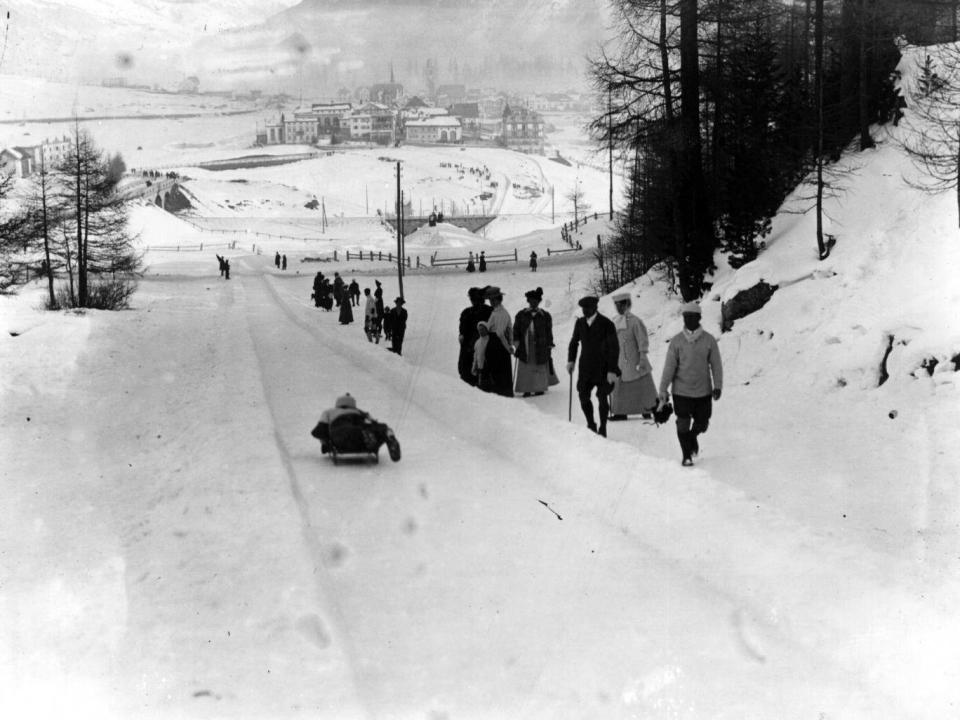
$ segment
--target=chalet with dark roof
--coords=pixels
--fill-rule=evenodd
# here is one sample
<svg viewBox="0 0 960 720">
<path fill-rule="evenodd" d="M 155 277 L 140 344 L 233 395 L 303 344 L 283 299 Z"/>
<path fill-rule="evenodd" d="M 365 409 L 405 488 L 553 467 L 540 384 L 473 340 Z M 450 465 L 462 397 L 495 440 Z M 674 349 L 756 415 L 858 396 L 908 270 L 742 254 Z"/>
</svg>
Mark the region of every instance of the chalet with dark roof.
<svg viewBox="0 0 960 720">
<path fill-rule="evenodd" d="M 448 114 L 458 119 L 461 125 L 463 138 L 475 140 L 479 139 L 481 134 L 481 121 L 479 104 L 475 102 L 470 103 L 458 103 L 451 105 L 448 109 Z"/>
</svg>

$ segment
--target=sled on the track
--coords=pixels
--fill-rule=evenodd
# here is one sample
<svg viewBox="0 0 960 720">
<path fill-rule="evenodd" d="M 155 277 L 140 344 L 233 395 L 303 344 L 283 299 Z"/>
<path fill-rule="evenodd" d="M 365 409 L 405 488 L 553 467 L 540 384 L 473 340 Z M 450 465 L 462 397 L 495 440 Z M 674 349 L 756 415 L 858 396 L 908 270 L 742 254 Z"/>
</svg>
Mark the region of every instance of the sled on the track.
<svg viewBox="0 0 960 720">
<path fill-rule="evenodd" d="M 331 456 L 335 465 L 345 459 L 371 461 L 379 464 L 379 448 L 386 443 L 391 460 L 396 461 L 400 460 L 400 449 L 399 444 L 392 430 L 384 424 L 376 421 L 365 412 L 354 410 L 337 416 L 326 423 L 321 420 L 311 434 L 322 442 L 321 451 Z"/>
</svg>

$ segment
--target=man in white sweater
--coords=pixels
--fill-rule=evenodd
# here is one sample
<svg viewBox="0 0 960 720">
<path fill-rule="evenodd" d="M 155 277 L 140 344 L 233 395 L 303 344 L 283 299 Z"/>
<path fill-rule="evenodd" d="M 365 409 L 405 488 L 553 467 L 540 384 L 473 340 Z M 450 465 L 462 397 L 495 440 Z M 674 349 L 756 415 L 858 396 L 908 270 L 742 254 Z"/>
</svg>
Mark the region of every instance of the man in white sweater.
<svg viewBox="0 0 960 720">
<path fill-rule="evenodd" d="M 682 305 L 684 329 L 670 340 L 660 385 L 660 407 L 666 403 L 671 385 L 679 440 L 683 457 L 682 465 L 692 467 L 694 458 L 699 452 L 698 436 L 707 430 L 712 412 L 712 401 L 721 399 L 723 376 L 721 357 L 716 339 L 700 327 L 701 309 L 695 301 Z"/>
</svg>

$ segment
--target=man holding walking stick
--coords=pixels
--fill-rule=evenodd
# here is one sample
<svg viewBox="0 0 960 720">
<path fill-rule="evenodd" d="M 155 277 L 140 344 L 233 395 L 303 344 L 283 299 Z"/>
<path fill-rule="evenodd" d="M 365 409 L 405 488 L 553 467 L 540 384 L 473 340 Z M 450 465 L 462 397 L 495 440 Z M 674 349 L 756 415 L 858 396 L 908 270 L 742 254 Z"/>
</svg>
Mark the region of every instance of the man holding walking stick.
<svg viewBox="0 0 960 720">
<path fill-rule="evenodd" d="M 572 402 L 572 375 L 578 352 L 578 345 L 582 345 L 580 356 L 577 389 L 581 406 L 589 429 L 606 438 L 606 425 L 609 412 L 609 395 L 620 372 L 618 365 L 619 353 L 619 344 L 615 325 L 610 319 L 598 313 L 598 297 L 588 296 L 578 301 L 584 315 L 576 321 L 568 352 L 567 372 L 571 377 L 571 406 Z M 595 387 L 598 399 L 599 427 L 595 420 L 591 395 Z"/>
</svg>

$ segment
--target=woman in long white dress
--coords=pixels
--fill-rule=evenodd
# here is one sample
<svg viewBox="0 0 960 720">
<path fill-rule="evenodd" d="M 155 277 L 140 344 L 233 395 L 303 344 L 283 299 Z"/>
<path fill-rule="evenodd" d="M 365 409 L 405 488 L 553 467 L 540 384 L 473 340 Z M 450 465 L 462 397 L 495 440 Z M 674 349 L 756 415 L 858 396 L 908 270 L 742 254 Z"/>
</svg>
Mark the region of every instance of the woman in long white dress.
<svg viewBox="0 0 960 720">
<path fill-rule="evenodd" d="M 628 415 L 652 412 L 658 401 L 657 392 L 652 376 L 652 367 L 648 358 L 649 343 L 647 331 L 642 321 L 631 312 L 631 298 L 629 293 L 624 292 L 612 296 L 618 314 L 613 318 L 619 342 L 619 367 L 622 375 L 616 381 L 611 395 L 610 420 L 626 420 Z"/>
</svg>

